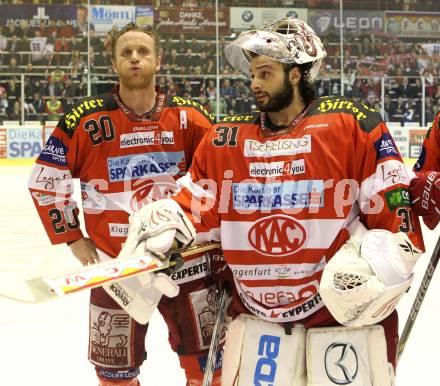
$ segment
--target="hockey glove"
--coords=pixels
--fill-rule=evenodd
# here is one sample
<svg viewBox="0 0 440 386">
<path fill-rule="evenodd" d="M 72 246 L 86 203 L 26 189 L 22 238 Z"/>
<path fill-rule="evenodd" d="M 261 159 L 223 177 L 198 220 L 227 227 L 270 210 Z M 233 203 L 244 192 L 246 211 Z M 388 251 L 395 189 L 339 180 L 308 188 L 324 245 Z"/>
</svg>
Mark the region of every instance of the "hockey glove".
<svg viewBox="0 0 440 386">
<path fill-rule="evenodd" d="M 429 229 L 434 229 L 440 221 L 440 172 L 431 171 L 424 173 L 418 173 L 416 178 L 412 179 L 410 183 L 410 194 L 414 211 L 420 216 L 422 216 L 424 222 Z"/>
</svg>

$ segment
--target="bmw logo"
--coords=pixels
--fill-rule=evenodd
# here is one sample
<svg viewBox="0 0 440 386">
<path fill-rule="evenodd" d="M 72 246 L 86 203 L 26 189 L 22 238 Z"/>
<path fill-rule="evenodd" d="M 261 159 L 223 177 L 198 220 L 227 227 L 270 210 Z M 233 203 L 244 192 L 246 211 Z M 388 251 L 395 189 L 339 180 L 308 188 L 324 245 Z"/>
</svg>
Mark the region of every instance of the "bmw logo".
<svg viewBox="0 0 440 386">
<path fill-rule="evenodd" d="M 289 11 L 286 15 L 286 17 L 298 18 L 298 15 L 296 11 L 293 10 Z"/>
<path fill-rule="evenodd" d="M 243 21 L 248 22 L 252 21 L 253 19 L 253 15 L 252 11 L 248 10 L 247 10 L 242 13 L 242 17 Z"/>
</svg>

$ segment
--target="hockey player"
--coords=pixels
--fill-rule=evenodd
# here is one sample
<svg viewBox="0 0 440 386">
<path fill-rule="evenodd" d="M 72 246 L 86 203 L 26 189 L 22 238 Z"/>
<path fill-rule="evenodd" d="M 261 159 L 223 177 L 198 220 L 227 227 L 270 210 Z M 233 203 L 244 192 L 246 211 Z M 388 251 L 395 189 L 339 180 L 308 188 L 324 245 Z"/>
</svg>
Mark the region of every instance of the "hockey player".
<svg viewBox="0 0 440 386">
<path fill-rule="evenodd" d="M 434 229 L 440 221 L 440 111 L 436 116 L 430 129 L 429 129 L 424 141 L 420 155 L 414 167 L 415 172 L 417 177 L 411 180 L 410 194 L 415 212 L 422 217 L 424 222 L 430 229 Z"/>
<path fill-rule="evenodd" d="M 139 27 L 131 22 L 113 37 L 113 67 L 119 78 L 119 84 L 108 94 L 86 98 L 65 114 L 48 140 L 37 161 L 29 180 L 29 187 L 38 212 L 52 243 L 68 243 L 75 257 L 84 265 L 116 257 L 127 235 L 129 214 L 138 211 L 141 206 L 157 198 L 165 196 L 175 188 L 174 179 L 186 173 L 196 148 L 207 130 L 212 127 L 211 117 L 204 108 L 197 103 L 178 97 L 168 97 L 155 86 L 155 74 L 160 69 L 159 38 L 151 29 Z M 202 254 L 194 257 L 173 275 L 174 282 L 165 277 L 171 287 L 180 285 L 180 295 L 175 298 L 162 297 L 159 308 L 169 328 L 169 337 L 172 348 L 177 353 L 190 385 L 200 385 L 203 377 L 202 366 L 206 356 L 214 321 L 213 282 L 207 275 L 206 257 Z M 144 340 L 148 327 L 135 322 L 101 287 L 91 291 L 89 359 L 95 366 L 100 385 L 138 385 L 139 368 L 145 357 Z M 80 231 L 77 205 L 72 196 L 73 178 L 80 178 L 83 212 L 88 238 Z M 214 383 L 219 381 L 219 374 L 215 374 Z"/>
<path fill-rule="evenodd" d="M 186 245 L 207 240 L 221 240 L 225 258 L 233 274 L 234 285 L 232 302 L 228 312 L 235 320 L 228 327 L 222 372 L 222 386 L 274 385 L 316 386 L 340 384 L 385 386 L 393 384 L 398 334 L 396 303 L 409 287 L 412 277 L 412 269 L 423 247 L 420 225 L 411 208 L 408 193 L 409 177 L 396 147 L 380 114 L 363 104 L 340 97 L 327 97 L 316 99 L 311 85 L 326 54 L 319 38 L 307 24 L 297 19 L 284 19 L 255 30 L 244 32 L 226 48 L 226 55 L 234 68 L 251 77 L 251 84 L 260 112 L 242 116 L 227 117 L 202 140 L 188 174 L 179 180 L 180 191 L 171 199 L 160 200 L 146 206 L 133 216 L 124 250 L 129 254 L 140 248 L 165 254 L 175 239 Z"/>
</svg>

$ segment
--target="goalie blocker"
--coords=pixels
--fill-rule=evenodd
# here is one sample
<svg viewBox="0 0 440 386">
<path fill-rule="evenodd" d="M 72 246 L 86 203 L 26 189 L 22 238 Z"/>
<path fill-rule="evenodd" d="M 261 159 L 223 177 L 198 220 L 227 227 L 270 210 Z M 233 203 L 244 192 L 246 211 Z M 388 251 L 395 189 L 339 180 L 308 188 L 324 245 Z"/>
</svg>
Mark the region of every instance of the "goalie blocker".
<svg viewBox="0 0 440 386">
<path fill-rule="evenodd" d="M 324 327 L 307 329 L 300 324 L 287 331 L 278 324 L 263 321 L 253 316 L 241 314 L 229 325 L 225 347 L 222 372 L 222 386 L 245 386 L 270 384 L 280 386 L 327 386 L 349 384 L 353 386 L 392 386 L 394 382 L 394 370 L 387 358 L 387 346 L 383 327 L 378 325 L 359 328 L 335 327 Z"/>
</svg>

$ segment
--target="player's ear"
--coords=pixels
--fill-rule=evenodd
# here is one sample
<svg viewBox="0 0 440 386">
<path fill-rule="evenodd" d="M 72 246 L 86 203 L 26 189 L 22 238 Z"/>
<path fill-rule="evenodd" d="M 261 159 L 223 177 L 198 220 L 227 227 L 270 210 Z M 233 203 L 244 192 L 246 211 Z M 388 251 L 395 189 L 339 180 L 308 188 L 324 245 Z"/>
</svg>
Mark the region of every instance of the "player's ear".
<svg viewBox="0 0 440 386">
<path fill-rule="evenodd" d="M 289 79 L 293 85 L 299 83 L 300 80 L 302 75 L 301 72 L 300 68 L 298 66 L 294 66 L 289 72 Z"/>
</svg>

